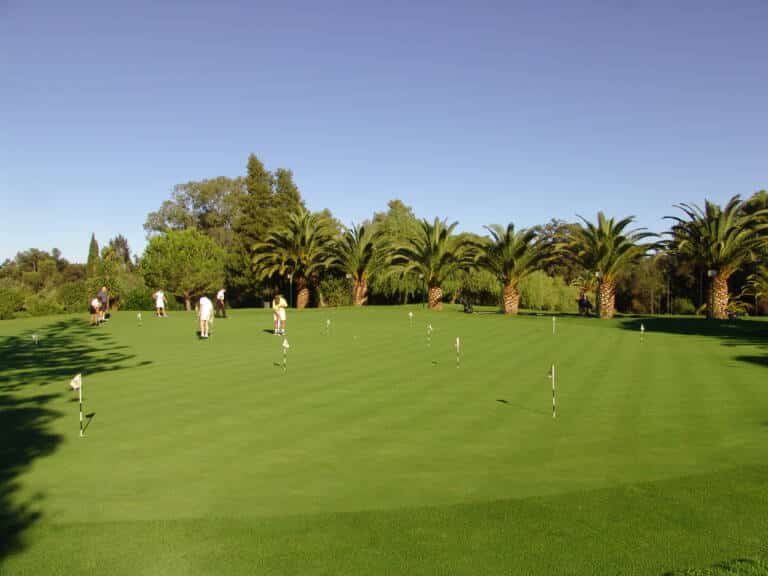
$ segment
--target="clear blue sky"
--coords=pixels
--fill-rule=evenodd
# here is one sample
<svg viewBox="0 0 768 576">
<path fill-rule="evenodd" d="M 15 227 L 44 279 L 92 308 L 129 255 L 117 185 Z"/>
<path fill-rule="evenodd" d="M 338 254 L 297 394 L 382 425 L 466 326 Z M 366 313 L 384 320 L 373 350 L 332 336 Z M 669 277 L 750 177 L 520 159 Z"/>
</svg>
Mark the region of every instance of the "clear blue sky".
<svg viewBox="0 0 768 576">
<path fill-rule="evenodd" d="M 85 261 L 91 231 L 101 243 L 121 232 L 139 252 L 146 245 L 142 225 L 148 212 L 158 208 L 176 182 L 244 173 L 248 153 L 255 152 L 269 168 L 291 168 L 310 209 L 330 208 L 342 222 L 360 221 L 399 197 L 421 217 L 459 219 L 461 229 L 482 232 L 482 224 L 514 222 L 520 227 L 604 211 L 613 216 L 637 215 L 638 224 L 660 232 L 675 202 L 719 201 L 768 186 L 768 4 L 764 0 L 665 2 L 586 2 L 390 1 L 105 2 L 0 0 L 0 226 L 0 261 L 28 247 L 59 248 L 69 260 Z"/>
</svg>

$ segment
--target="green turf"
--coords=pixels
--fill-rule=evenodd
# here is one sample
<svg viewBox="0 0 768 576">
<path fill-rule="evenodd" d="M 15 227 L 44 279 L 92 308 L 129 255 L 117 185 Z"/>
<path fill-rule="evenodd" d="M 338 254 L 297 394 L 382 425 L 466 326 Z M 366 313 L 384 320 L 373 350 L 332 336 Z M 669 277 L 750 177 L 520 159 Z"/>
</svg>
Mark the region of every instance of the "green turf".
<svg viewBox="0 0 768 576">
<path fill-rule="evenodd" d="M 554 337 L 550 316 L 464 315 L 453 309 L 431 314 L 420 307 L 289 311 L 287 372 L 282 369 L 281 339 L 270 334 L 271 314 L 268 310 L 233 310 L 229 319 L 215 321 L 210 341 L 196 339 L 194 315 L 178 312 L 165 319 L 118 312 L 107 325 L 92 329 L 81 316 L 0 322 L 0 536 L 0 573 L 5 574 L 694 574 L 765 573 L 768 554 L 768 322 L 712 323 L 697 319 L 643 319 L 647 334 L 641 344 L 638 319 L 598 320 L 559 316 Z M 78 439 L 78 406 L 65 386 L 76 371 L 83 371 L 88 423 L 85 439 Z M 548 367 L 556 362 L 559 388 L 557 420 L 552 418 Z M 461 366 L 456 367 L 455 337 L 463 339 Z M 430 346 L 425 324 L 434 328 Z"/>
</svg>

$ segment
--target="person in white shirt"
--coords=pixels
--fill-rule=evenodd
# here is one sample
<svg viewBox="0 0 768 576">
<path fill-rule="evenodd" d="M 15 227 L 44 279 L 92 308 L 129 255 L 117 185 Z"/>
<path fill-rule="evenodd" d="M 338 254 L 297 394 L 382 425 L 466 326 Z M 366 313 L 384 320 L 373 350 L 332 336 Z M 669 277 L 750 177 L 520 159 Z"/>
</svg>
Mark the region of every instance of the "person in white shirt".
<svg viewBox="0 0 768 576">
<path fill-rule="evenodd" d="M 199 299 L 198 311 L 200 335 L 201 338 L 209 338 L 209 325 L 213 315 L 213 304 L 209 298 L 204 295 Z"/>
<path fill-rule="evenodd" d="M 159 289 L 153 296 L 155 300 L 156 314 L 159 317 L 166 317 L 165 305 L 167 301 L 163 291 Z"/>
<path fill-rule="evenodd" d="M 274 332 L 275 335 L 285 335 L 286 314 L 287 302 L 281 294 L 276 294 L 273 300 L 272 305 L 273 310 Z"/>
<path fill-rule="evenodd" d="M 91 316 L 91 325 L 99 325 L 101 303 L 98 297 L 94 297 L 90 302 L 89 309 Z"/>
<path fill-rule="evenodd" d="M 225 295 L 225 289 L 221 288 L 217 293 L 216 298 L 216 315 L 221 317 L 226 318 L 225 301 L 224 303 Z"/>
</svg>

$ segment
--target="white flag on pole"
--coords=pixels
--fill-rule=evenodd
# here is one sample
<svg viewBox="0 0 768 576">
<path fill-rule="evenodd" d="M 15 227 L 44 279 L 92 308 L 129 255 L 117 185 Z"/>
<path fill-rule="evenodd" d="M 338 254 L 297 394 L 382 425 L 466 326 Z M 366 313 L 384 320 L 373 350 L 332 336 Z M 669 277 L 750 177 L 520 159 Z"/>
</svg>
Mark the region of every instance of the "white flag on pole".
<svg viewBox="0 0 768 576">
<path fill-rule="evenodd" d="M 78 390 L 81 388 L 82 384 L 82 380 L 81 373 L 79 373 L 73 377 L 70 382 L 70 388 L 73 390 Z"/>
</svg>

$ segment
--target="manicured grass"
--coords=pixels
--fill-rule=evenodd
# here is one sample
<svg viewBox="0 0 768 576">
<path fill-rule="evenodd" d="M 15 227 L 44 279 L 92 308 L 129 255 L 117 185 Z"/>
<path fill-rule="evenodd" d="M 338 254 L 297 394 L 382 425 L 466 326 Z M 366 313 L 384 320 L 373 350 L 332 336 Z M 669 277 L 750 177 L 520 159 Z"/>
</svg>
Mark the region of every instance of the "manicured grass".
<svg viewBox="0 0 768 576">
<path fill-rule="evenodd" d="M 452 308 L 434 314 L 417 307 L 289 311 L 287 372 L 282 369 L 281 339 L 270 334 L 271 314 L 268 310 L 233 310 L 229 319 L 216 321 L 209 342 L 196 339 L 194 315 L 178 312 L 165 319 L 118 312 L 107 325 L 92 329 L 81 316 L 0 322 L 0 458 L 0 574 L 592 574 L 737 573 L 724 565 L 761 574 L 768 551 L 768 322 L 711 323 L 698 319 L 618 319 L 612 322 L 560 316 L 554 337 L 550 316 L 465 315 Z M 78 439 L 78 405 L 66 388 L 70 376 L 83 371 L 88 423 L 86 439 Z M 556 362 L 559 386 L 557 419 L 552 419 L 548 367 Z M 459 368 L 452 347 L 461 336 L 463 352 Z M 426 323 L 435 329 L 428 346 Z M 648 330 L 640 343 L 639 322 Z"/>
</svg>

